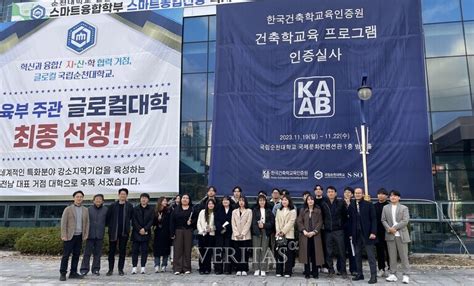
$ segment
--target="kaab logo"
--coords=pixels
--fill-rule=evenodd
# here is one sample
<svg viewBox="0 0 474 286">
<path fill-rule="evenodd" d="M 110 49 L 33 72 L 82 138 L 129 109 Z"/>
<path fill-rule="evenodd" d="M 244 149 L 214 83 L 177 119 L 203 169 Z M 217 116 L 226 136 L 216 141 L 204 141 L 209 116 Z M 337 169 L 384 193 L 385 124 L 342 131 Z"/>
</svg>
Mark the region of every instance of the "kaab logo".
<svg viewBox="0 0 474 286">
<path fill-rule="evenodd" d="M 329 76 L 314 76 L 310 77 L 305 77 L 297 78 L 294 82 L 294 116 L 297 118 L 321 118 L 334 116 L 335 112 L 335 81 L 333 77 Z"/>
<path fill-rule="evenodd" d="M 71 50 L 79 54 L 81 54 L 95 45 L 96 41 L 96 28 L 90 24 L 83 21 L 74 26 L 68 30 L 67 41 L 67 47 Z"/>
<path fill-rule="evenodd" d="M 44 7 L 40 5 L 37 5 L 31 9 L 30 15 L 31 19 L 35 20 L 40 19 L 41 19 L 46 16 L 46 11 Z"/>
</svg>

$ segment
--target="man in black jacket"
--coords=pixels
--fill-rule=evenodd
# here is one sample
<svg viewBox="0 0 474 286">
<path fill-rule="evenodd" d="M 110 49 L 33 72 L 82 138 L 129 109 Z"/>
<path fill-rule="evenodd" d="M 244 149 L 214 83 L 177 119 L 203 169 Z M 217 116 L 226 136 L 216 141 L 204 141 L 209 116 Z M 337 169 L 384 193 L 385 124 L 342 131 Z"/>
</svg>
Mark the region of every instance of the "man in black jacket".
<svg viewBox="0 0 474 286">
<path fill-rule="evenodd" d="M 335 187 L 329 186 L 327 189 L 327 200 L 322 201 L 321 207 L 323 215 L 325 244 L 326 248 L 326 262 L 328 266 L 330 276 L 335 274 L 333 263 L 333 254 L 336 252 L 341 269 L 340 270 L 343 277 L 346 277 L 345 255 L 344 234 L 343 228 L 346 220 L 347 220 L 347 212 L 343 201 L 337 198 L 337 191 Z"/>
<path fill-rule="evenodd" d="M 377 225 L 375 208 L 373 204 L 364 200 L 364 192 L 362 188 L 358 188 L 354 189 L 355 199 L 351 204 L 349 211 L 350 212 L 351 230 L 352 238 L 355 248 L 356 258 L 357 276 L 352 279 L 353 281 L 364 280 L 362 265 L 362 253 L 365 248 L 367 255 L 370 268 L 371 277 L 368 283 L 371 284 L 377 283 L 377 274 L 375 254 L 375 248 L 374 246 L 376 242 Z"/>
<path fill-rule="evenodd" d="M 388 192 L 384 188 L 380 188 L 377 193 L 378 202 L 374 204 L 376 212 L 377 222 L 377 241 L 376 245 L 378 272 L 378 277 L 384 277 L 388 276 L 386 272 L 390 268 L 388 252 L 388 248 L 387 244 L 385 240 L 385 229 L 381 221 L 383 208 L 390 203 L 386 200 L 388 199 Z"/>
<path fill-rule="evenodd" d="M 107 207 L 103 206 L 104 200 L 104 196 L 101 194 L 96 194 L 93 198 L 93 205 L 88 208 L 89 214 L 89 234 L 84 252 L 80 271 L 82 275 L 86 275 L 90 269 L 90 257 L 93 253 L 92 274 L 99 276 L 100 266 L 100 261 L 102 253 L 103 238 L 104 238 L 107 214 Z"/>
<path fill-rule="evenodd" d="M 140 251 L 141 259 L 141 274 L 145 274 L 145 267 L 148 255 L 148 243 L 151 237 L 151 228 L 153 224 L 154 214 L 153 208 L 148 205 L 150 198 L 149 194 L 143 192 L 140 196 L 140 204 L 134 208 L 132 219 L 132 225 L 133 227 L 131 241 L 132 239 L 132 275 L 137 273 L 138 256 Z"/>
<path fill-rule="evenodd" d="M 115 202 L 108 207 L 107 217 L 107 221 L 109 237 L 109 253 L 108 257 L 109 265 L 109 270 L 106 275 L 108 276 L 112 275 L 114 266 L 116 249 L 118 244 L 119 252 L 118 272 L 120 276 L 124 276 L 124 269 L 126 250 L 130 229 L 130 222 L 132 217 L 133 209 L 132 204 L 127 201 L 128 193 L 128 189 L 123 188 L 118 191 L 118 201 Z"/>
</svg>

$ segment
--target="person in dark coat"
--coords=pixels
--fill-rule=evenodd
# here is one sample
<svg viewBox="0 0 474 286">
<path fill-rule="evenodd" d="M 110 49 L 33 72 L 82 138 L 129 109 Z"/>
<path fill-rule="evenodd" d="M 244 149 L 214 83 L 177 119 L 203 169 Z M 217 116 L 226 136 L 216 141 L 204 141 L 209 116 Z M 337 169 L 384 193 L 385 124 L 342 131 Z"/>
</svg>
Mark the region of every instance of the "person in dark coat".
<svg viewBox="0 0 474 286">
<path fill-rule="evenodd" d="M 304 207 L 301 211 L 297 219 L 297 223 L 299 234 L 299 261 L 304 264 L 304 272 L 305 278 L 309 278 L 311 273 L 314 279 L 319 277 L 318 268 L 325 262 L 322 243 L 321 230 L 323 224 L 322 213 L 319 207 L 315 204 L 315 200 L 312 195 L 308 195 L 304 203 Z"/>
<path fill-rule="evenodd" d="M 364 191 L 360 188 L 356 188 L 354 192 L 355 194 L 355 201 L 352 202 L 349 211 L 350 215 L 352 240 L 355 247 L 357 271 L 358 274 L 352 280 L 356 281 L 360 280 L 364 280 L 362 265 L 362 255 L 364 248 L 367 254 L 370 268 L 371 277 L 369 281 L 369 284 L 377 283 L 377 272 L 375 254 L 375 244 L 377 241 L 376 237 L 377 231 L 377 225 L 375 208 L 373 204 L 364 200 Z"/>
<path fill-rule="evenodd" d="M 232 247 L 232 242 L 231 238 L 232 234 L 232 228 L 231 224 L 232 218 L 232 213 L 233 209 L 231 205 L 231 200 L 229 196 L 224 196 L 221 201 L 221 205 L 216 211 L 215 221 L 216 231 L 216 253 L 215 258 L 214 269 L 216 274 L 232 274 L 232 261 L 229 257 L 229 251 Z"/>
<path fill-rule="evenodd" d="M 206 209 L 208 200 L 214 200 L 217 208 L 220 206 L 220 200 L 216 197 L 217 193 L 217 189 L 213 186 L 208 186 L 206 196 L 199 201 L 199 203 L 193 206 L 193 216 L 192 221 L 197 222 L 200 211 Z"/>
<path fill-rule="evenodd" d="M 344 201 L 337 198 L 337 192 L 335 187 L 329 186 L 327 189 L 327 199 L 322 202 L 321 209 L 323 214 L 324 236 L 326 251 L 326 261 L 329 271 L 329 275 L 334 275 L 335 273 L 333 262 L 333 256 L 336 252 L 339 265 L 339 272 L 344 278 L 347 275 L 345 261 L 345 255 L 344 232 L 343 227 L 347 219 L 347 211 L 344 205 Z"/>
<path fill-rule="evenodd" d="M 133 226 L 131 239 L 132 241 L 132 275 L 137 273 L 138 256 L 140 252 L 141 258 L 141 274 L 145 274 L 145 266 L 147 261 L 148 255 L 148 243 L 151 238 L 151 229 L 153 224 L 154 214 L 153 208 L 149 206 L 150 195 L 146 193 L 142 193 L 140 196 L 140 204 L 135 207 L 133 212 L 132 221 L 132 226 Z"/>
<path fill-rule="evenodd" d="M 124 276 L 124 270 L 123 272 L 125 261 L 126 249 L 130 231 L 130 224 L 132 217 L 133 209 L 133 205 L 127 201 L 128 193 L 128 189 L 123 188 L 118 191 L 118 201 L 115 202 L 108 207 L 107 218 L 107 222 L 109 238 L 109 255 L 108 253 L 109 270 L 106 275 L 108 276 L 112 275 L 115 261 L 115 254 L 118 245 L 119 253 L 119 258 L 118 267 L 119 275 Z"/>
<path fill-rule="evenodd" d="M 267 251 L 271 252 L 269 246 L 269 239 L 275 227 L 275 219 L 271 209 L 267 205 L 267 200 L 265 195 L 261 194 L 257 197 L 257 205 L 253 210 L 251 231 L 252 229 L 252 236 L 254 253 L 253 266 L 255 272 L 253 276 L 266 276 L 266 271 L 268 271 L 268 260 Z"/>
<path fill-rule="evenodd" d="M 153 244 L 155 272 L 165 272 L 168 264 L 168 260 L 171 250 L 171 245 L 172 243 L 170 231 L 170 216 L 171 214 L 168 205 L 168 200 L 164 197 L 160 197 L 157 202 L 155 209 L 154 222 L 154 244 Z"/>
<path fill-rule="evenodd" d="M 385 239 L 385 229 L 381 221 L 383 208 L 389 204 L 388 200 L 388 192 L 384 188 L 380 188 L 377 193 L 378 201 L 374 205 L 376 211 L 377 225 L 377 238 L 376 249 L 377 255 L 378 277 L 386 277 L 388 273 L 387 272 L 390 267 L 388 249 L 387 243 Z"/>
<path fill-rule="evenodd" d="M 191 274 L 191 264 L 192 242 L 193 230 L 196 222 L 193 219 L 193 208 L 191 204 L 191 200 L 189 194 L 183 194 L 181 197 L 181 204 L 175 208 L 171 215 L 170 222 L 170 231 L 174 246 L 173 271 L 176 276 L 182 273 L 187 274 Z"/>
<path fill-rule="evenodd" d="M 100 261 L 102 253 L 102 248 L 105 231 L 107 214 L 107 207 L 103 206 L 104 200 L 104 196 L 101 194 L 96 194 L 93 198 L 93 205 L 88 208 L 89 214 L 89 233 L 84 252 L 80 271 L 82 275 L 86 275 L 90 269 L 90 258 L 93 254 L 92 273 L 95 275 L 99 276 L 100 266 Z"/>
</svg>

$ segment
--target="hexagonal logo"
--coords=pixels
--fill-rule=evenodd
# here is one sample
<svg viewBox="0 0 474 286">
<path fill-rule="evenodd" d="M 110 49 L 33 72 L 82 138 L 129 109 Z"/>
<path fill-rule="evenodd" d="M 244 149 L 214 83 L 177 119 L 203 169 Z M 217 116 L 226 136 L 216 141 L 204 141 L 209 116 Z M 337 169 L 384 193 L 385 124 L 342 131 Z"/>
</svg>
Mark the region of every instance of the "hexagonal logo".
<svg viewBox="0 0 474 286">
<path fill-rule="evenodd" d="M 44 18 L 46 14 L 46 9 L 42 6 L 40 5 L 36 5 L 31 9 L 30 14 L 31 19 L 37 20 L 35 19 L 40 19 Z"/>
<path fill-rule="evenodd" d="M 314 174 L 315 179 L 319 180 L 323 178 L 324 176 L 323 172 L 322 172 L 318 170 L 318 172 L 317 170 Z"/>
<path fill-rule="evenodd" d="M 96 37 L 97 29 L 92 25 L 84 21 L 80 22 L 68 30 L 67 41 L 67 47 L 71 50 L 78 54 L 82 54 L 83 53 L 95 45 L 96 41 Z"/>
</svg>

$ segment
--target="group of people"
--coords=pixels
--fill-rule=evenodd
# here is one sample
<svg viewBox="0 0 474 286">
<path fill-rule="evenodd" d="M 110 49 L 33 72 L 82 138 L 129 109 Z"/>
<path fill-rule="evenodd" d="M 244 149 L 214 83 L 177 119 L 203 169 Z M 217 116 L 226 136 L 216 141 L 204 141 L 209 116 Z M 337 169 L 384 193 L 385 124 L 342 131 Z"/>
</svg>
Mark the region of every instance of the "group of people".
<svg viewBox="0 0 474 286">
<path fill-rule="evenodd" d="M 409 283 L 408 245 L 410 238 L 407 226 L 409 219 L 408 208 L 400 203 L 400 193 L 394 190 L 389 193 L 383 188 L 377 192 L 378 201 L 374 204 L 364 199 L 363 188 L 345 188 L 343 198 L 338 198 L 336 187 L 328 186 L 324 195 L 323 186 L 317 185 L 312 192 L 303 192 L 303 208 L 296 208 L 288 190 L 273 189 L 269 198 L 264 190 L 257 194 L 256 204 L 251 208 L 240 187 L 234 187 L 232 196 L 217 197 L 216 187 L 208 187 L 206 196 L 194 206 L 188 193 L 177 196 L 169 202 L 165 197 L 159 197 L 155 207 L 149 205 L 150 197 L 147 193 L 140 194 L 140 203 L 134 207 L 127 201 L 128 189 L 119 189 L 117 201 L 108 206 L 104 206 L 104 196 L 99 194 L 94 196 L 92 206 L 88 208 L 82 206 L 84 195 L 81 190 L 73 193 L 74 203 L 65 209 L 61 221 L 61 237 L 64 242 L 64 249 L 60 271 L 60 280 L 65 281 L 69 258 L 72 253 L 72 259 L 69 278 L 82 278 L 91 270 L 92 274 L 99 275 L 102 246 L 106 227 L 109 235 L 108 274 L 113 276 L 116 248 L 119 252 L 118 275 L 124 275 L 126 249 L 129 238 L 132 242 L 132 274 L 137 274 L 138 260 L 140 255 L 140 273 L 145 273 L 149 242 L 153 239 L 153 249 L 155 272 L 165 272 L 172 252 L 173 274 L 190 274 L 193 237 L 197 237 L 199 252 L 199 273 L 203 275 L 210 274 L 214 265 L 214 274 L 234 274 L 245 277 L 249 269 L 250 256 L 255 276 L 266 276 L 271 266 L 275 266 L 276 277 L 292 277 L 296 255 L 299 261 L 304 264 L 304 277 L 318 278 L 321 271 L 327 272 L 329 276 L 340 275 L 348 277 L 345 260 L 349 259 L 349 271 L 354 281 L 364 280 L 362 265 L 362 252 L 367 253 L 370 269 L 370 284 L 377 283 L 377 276 L 392 282 L 397 282 L 397 260 L 399 255 L 402 266 L 403 283 Z M 79 273 L 78 265 L 82 241 L 87 241 Z M 89 261 L 93 255 L 92 269 Z"/>
</svg>

